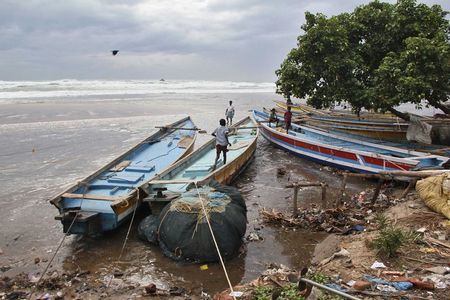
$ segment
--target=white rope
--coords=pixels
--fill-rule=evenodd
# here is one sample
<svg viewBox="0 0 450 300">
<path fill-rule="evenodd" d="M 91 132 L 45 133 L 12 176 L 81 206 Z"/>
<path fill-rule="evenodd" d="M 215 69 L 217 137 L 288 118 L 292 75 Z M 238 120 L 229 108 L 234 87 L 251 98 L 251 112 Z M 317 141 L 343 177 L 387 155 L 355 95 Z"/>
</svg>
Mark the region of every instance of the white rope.
<svg viewBox="0 0 450 300">
<path fill-rule="evenodd" d="M 39 285 L 40 282 L 45 275 L 53 261 L 60 249 L 64 242 L 66 238 L 70 233 L 70 231 L 78 216 L 80 212 L 78 210 L 66 232 L 61 240 L 52 257 L 41 275 L 33 288 L 28 298 L 28 300 L 30 300 L 32 296 L 36 290 Z M 80 209 L 81 211 L 82 204 L 84 199 L 81 199 L 80 204 Z"/>
<path fill-rule="evenodd" d="M 138 207 L 139 199 L 139 191 L 136 187 L 136 202 L 134 207 L 132 216 L 127 232 L 120 254 L 117 260 L 118 263 L 120 261 L 128 239 L 131 229 L 134 219 L 137 207 Z M 113 278 L 114 278 L 114 275 L 112 275 L 108 283 L 107 288 L 109 288 Z"/>
<path fill-rule="evenodd" d="M 229 278 L 225 265 L 223 260 L 217 243 L 210 222 L 209 217 L 204 206 L 203 200 L 199 192 L 196 180 L 194 183 L 201 203 L 203 212 L 204 214 L 212 236 L 220 261 L 226 277 L 231 292 L 230 295 L 234 298 L 232 299 L 236 300 L 236 298 L 234 294 L 234 291 Z"/>
</svg>

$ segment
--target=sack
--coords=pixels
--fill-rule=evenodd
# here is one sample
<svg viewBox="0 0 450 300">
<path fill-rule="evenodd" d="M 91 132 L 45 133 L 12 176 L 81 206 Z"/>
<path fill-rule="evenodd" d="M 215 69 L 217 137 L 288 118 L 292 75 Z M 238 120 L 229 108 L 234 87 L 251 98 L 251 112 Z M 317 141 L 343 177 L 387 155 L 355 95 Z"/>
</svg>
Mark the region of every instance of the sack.
<svg viewBox="0 0 450 300">
<path fill-rule="evenodd" d="M 434 176 L 426 178 L 417 182 L 416 185 L 416 190 L 420 197 L 429 208 L 437 212 L 442 214 L 450 220 L 450 174 L 444 174 L 442 175 Z"/>
</svg>

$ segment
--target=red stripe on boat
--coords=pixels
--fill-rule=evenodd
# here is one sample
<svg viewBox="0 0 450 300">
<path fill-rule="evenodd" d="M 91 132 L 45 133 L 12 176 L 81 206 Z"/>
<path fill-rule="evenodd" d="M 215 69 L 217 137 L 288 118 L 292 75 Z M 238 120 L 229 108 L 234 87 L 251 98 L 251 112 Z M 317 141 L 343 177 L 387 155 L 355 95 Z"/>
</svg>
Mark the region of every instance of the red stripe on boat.
<svg viewBox="0 0 450 300">
<path fill-rule="evenodd" d="M 324 154 L 346 159 L 357 161 L 357 157 L 356 154 L 344 151 L 332 149 L 297 140 L 285 136 L 265 129 L 263 127 L 268 134 L 274 138 L 294 146 L 294 147 L 298 147 L 309 150 L 314 151 L 320 154 Z"/>
</svg>

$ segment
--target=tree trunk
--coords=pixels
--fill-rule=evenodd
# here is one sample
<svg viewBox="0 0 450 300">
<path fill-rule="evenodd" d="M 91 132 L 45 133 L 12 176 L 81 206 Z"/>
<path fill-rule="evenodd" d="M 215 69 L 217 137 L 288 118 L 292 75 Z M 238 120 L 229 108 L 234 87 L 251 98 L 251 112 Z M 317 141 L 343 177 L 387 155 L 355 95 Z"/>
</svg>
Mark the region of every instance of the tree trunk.
<svg viewBox="0 0 450 300">
<path fill-rule="evenodd" d="M 393 108 L 390 108 L 387 110 L 396 116 L 401 118 L 406 121 L 410 121 L 410 115 L 408 113 L 404 113 L 397 110 Z"/>
</svg>

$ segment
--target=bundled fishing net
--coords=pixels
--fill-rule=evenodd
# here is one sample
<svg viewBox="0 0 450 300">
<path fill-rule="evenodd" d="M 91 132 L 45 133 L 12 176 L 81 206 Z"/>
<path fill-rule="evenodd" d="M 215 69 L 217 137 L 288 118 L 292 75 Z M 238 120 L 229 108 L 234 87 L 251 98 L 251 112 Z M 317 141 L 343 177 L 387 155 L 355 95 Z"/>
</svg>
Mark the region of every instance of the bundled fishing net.
<svg viewBox="0 0 450 300">
<path fill-rule="evenodd" d="M 164 208 L 159 217 L 151 216 L 144 219 L 139 226 L 139 236 L 145 240 L 159 245 L 165 255 L 175 260 L 185 260 L 197 262 L 205 262 L 218 261 L 219 259 L 207 221 L 209 219 L 217 243 L 223 258 L 230 258 L 237 255 L 245 234 L 247 221 L 246 214 L 246 206 L 242 197 L 236 188 L 221 185 L 213 181 L 209 186 L 200 187 L 198 191 L 194 188 L 182 194 L 180 198 L 173 201 Z M 202 208 L 202 202 L 205 209 Z"/>
<path fill-rule="evenodd" d="M 420 180 L 416 183 L 416 189 L 420 197 L 429 208 L 439 213 L 441 213 L 449 219 L 450 219 L 450 174 L 444 174 L 442 175 L 434 176 L 430 177 Z"/>
</svg>

